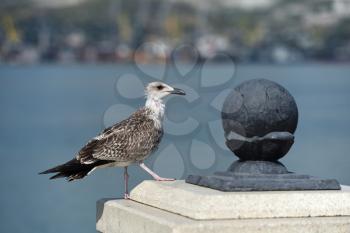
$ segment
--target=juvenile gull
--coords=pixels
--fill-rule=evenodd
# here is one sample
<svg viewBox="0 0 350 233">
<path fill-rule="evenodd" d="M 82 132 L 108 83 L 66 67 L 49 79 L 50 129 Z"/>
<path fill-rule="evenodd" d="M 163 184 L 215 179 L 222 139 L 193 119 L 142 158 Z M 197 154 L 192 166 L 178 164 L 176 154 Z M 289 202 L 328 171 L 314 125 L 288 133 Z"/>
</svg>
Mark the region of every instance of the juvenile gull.
<svg viewBox="0 0 350 233">
<path fill-rule="evenodd" d="M 162 123 L 165 106 L 162 99 L 170 94 L 185 95 L 184 91 L 180 89 L 172 87 L 162 82 L 153 82 L 148 84 L 145 90 L 147 99 L 145 106 L 141 108 L 126 119 L 110 127 L 105 129 L 102 133 L 91 140 L 81 149 L 73 159 L 63 164 L 40 173 L 40 174 L 57 173 L 49 179 L 61 178 L 64 177 L 69 181 L 83 178 L 97 168 L 108 167 L 124 167 L 124 173 L 125 189 L 124 198 L 129 199 L 128 186 L 128 176 L 127 167 L 132 164 L 136 163 L 157 181 L 170 181 L 175 179 L 165 178 L 161 177 L 146 166 L 143 162 L 149 155 L 157 149 L 163 135 L 163 130 Z"/>
</svg>

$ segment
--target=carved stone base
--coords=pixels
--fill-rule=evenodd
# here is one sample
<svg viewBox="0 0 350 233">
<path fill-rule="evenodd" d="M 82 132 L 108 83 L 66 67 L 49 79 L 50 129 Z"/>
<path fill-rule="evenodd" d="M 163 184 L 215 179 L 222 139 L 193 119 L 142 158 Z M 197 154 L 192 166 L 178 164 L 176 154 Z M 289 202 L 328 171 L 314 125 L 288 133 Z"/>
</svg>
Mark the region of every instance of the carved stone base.
<svg viewBox="0 0 350 233">
<path fill-rule="evenodd" d="M 213 175 L 207 176 L 191 175 L 187 177 L 186 182 L 188 183 L 223 191 L 278 191 L 301 190 L 340 190 L 340 184 L 334 179 L 323 179 L 314 177 L 307 175 L 302 175 L 289 172 L 283 164 L 279 162 L 259 161 L 235 161 L 226 172 L 217 172 Z"/>
</svg>

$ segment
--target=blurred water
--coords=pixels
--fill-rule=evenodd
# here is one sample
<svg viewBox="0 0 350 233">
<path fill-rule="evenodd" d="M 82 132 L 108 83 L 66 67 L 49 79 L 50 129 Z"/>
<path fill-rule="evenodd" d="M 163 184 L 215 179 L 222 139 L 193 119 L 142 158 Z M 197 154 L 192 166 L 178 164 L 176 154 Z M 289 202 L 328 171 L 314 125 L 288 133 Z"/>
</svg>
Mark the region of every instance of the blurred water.
<svg viewBox="0 0 350 233">
<path fill-rule="evenodd" d="M 144 83 L 152 80 L 130 65 L 78 66 L 61 66 L 41 65 L 24 67 L 0 66 L 0 154 L 1 158 L 0 181 L 1 186 L 0 201 L 0 232 L 34 233 L 73 232 L 95 232 L 95 201 L 107 197 L 122 197 L 122 169 L 107 169 L 98 171 L 81 181 L 68 183 L 63 180 L 49 181 L 47 176 L 38 176 L 38 172 L 70 159 L 85 142 L 103 129 L 105 111 L 115 104 L 123 103 L 135 108 L 141 105 L 143 100 L 123 100 L 116 92 L 115 84 L 118 77 L 127 73 L 132 73 L 140 77 Z M 192 147 L 187 137 L 166 135 L 159 150 L 171 148 L 171 143 L 175 143 L 182 157 L 173 165 L 170 158 L 156 160 L 158 153 L 151 157 L 147 162 L 155 167 L 163 175 L 177 174 L 180 169 L 183 179 L 190 173 L 198 173 L 209 174 L 216 170 L 226 169 L 234 158 L 230 152 L 215 144 L 215 140 L 222 144 L 222 132 L 219 112 L 208 105 L 222 90 L 232 87 L 247 79 L 256 78 L 266 78 L 276 81 L 286 87 L 296 99 L 300 115 L 295 144 L 289 153 L 282 161 L 291 171 L 323 177 L 337 178 L 341 183 L 350 185 L 350 158 L 349 154 L 350 140 L 350 67 L 343 65 L 315 65 L 269 66 L 242 65 L 237 67 L 236 77 L 230 84 L 211 89 L 196 90 L 201 98 L 192 104 L 170 101 L 167 116 L 173 122 L 186 120 L 185 116 L 190 115 L 199 122 L 200 129 L 194 131 L 190 136 L 212 146 L 216 154 L 214 161 L 212 155 L 198 159 L 188 155 L 189 151 L 202 151 Z M 170 68 L 166 73 L 169 82 L 186 83 L 196 83 L 201 73 L 198 69 L 181 78 L 179 73 Z M 150 177 L 136 167 L 130 167 L 131 185 L 133 186 Z M 205 69 L 207 75 L 220 76 L 220 70 L 227 73 L 224 66 Z M 181 115 L 175 108 L 183 108 Z M 152 69 L 164 69 L 154 65 Z M 200 141 L 193 144 L 201 146 Z"/>
</svg>

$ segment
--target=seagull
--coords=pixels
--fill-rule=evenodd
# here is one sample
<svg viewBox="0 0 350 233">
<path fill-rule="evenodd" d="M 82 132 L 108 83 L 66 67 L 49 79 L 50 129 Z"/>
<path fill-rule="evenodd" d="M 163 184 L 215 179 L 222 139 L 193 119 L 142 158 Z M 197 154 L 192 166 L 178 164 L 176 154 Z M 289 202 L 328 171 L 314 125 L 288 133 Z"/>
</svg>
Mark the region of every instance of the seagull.
<svg viewBox="0 0 350 233">
<path fill-rule="evenodd" d="M 112 167 L 124 167 L 124 198 L 129 200 L 128 183 L 128 166 L 132 164 L 137 164 L 157 181 L 173 181 L 174 179 L 168 178 L 164 178 L 158 175 L 145 165 L 143 161 L 153 153 L 158 147 L 163 135 L 163 128 L 162 123 L 164 114 L 165 106 L 163 102 L 163 98 L 171 94 L 180 95 L 185 95 L 184 91 L 178 88 L 175 88 L 161 82 L 151 82 L 145 87 L 146 101 L 145 106 L 136 111 L 126 119 L 106 129 L 100 134 L 88 142 L 75 156 L 72 160 L 42 172 L 38 174 L 57 173 L 49 179 L 64 178 L 70 181 L 81 179 L 88 175 L 97 168 Z"/>
</svg>

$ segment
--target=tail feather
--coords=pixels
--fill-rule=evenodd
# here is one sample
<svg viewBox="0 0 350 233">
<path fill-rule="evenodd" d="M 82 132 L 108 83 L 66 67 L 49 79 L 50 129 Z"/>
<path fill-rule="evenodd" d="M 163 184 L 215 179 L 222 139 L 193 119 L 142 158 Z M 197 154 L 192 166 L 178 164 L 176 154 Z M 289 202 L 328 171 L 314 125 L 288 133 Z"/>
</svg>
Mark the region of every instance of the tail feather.
<svg viewBox="0 0 350 233">
<path fill-rule="evenodd" d="M 71 160 L 65 163 L 49 169 L 45 171 L 38 173 L 41 174 L 46 174 L 59 172 L 63 170 L 69 170 L 67 169 L 72 168 L 77 165 L 78 165 L 78 163 L 81 165 L 78 160 L 74 159 Z"/>
<path fill-rule="evenodd" d="M 79 160 L 73 159 L 69 161 L 61 165 L 60 165 L 39 173 L 40 174 L 58 173 L 53 176 L 49 178 L 52 179 L 61 178 L 65 178 L 69 181 L 75 180 L 76 179 L 80 179 L 84 177 L 94 168 L 100 165 L 110 162 L 111 161 L 99 161 L 95 163 L 91 164 L 81 164 Z"/>
<path fill-rule="evenodd" d="M 64 178 L 67 177 L 65 175 L 61 173 L 58 173 L 50 177 L 50 179 Z"/>
</svg>

